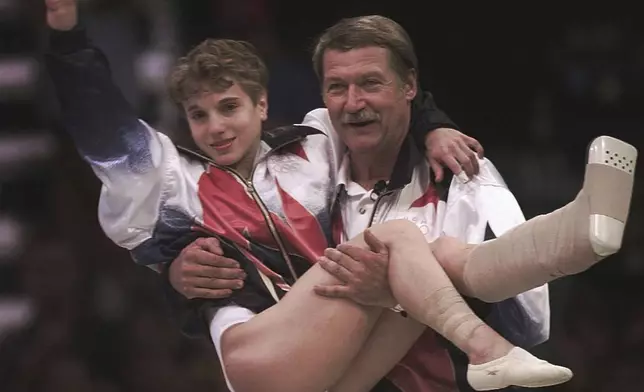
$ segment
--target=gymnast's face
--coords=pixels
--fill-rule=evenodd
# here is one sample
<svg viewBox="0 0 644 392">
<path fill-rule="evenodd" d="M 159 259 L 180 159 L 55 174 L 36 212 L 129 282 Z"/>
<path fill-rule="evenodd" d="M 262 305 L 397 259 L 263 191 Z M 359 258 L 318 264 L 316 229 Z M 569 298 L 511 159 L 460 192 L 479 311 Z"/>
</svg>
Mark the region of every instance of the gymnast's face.
<svg viewBox="0 0 644 392">
<path fill-rule="evenodd" d="M 402 81 L 391 65 L 389 49 L 372 46 L 345 51 L 328 49 L 324 54 L 322 63 L 323 73 L 322 89 L 324 101 L 334 128 L 352 153 L 361 153 L 373 154 L 397 147 L 408 131 L 410 118 L 410 104 L 416 93 L 415 73 L 411 73 Z"/>
<path fill-rule="evenodd" d="M 267 117 L 267 99 L 265 93 L 260 94 L 255 103 L 241 87 L 235 82 L 224 91 L 218 92 L 205 91 L 187 100 L 183 105 L 193 138 L 199 148 L 219 165 L 228 166 L 238 171 L 246 177 L 250 174 L 260 142 L 262 123 Z"/>
</svg>

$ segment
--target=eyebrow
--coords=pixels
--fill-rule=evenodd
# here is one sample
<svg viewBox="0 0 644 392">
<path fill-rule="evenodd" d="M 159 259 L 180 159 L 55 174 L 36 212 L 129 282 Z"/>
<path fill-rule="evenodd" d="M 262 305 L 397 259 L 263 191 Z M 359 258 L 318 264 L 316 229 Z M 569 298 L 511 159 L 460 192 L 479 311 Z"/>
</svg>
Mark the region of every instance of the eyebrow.
<svg viewBox="0 0 644 392">
<path fill-rule="evenodd" d="M 235 96 L 229 96 L 231 97 L 226 97 L 220 100 L 217 104 L 218 105 L 239 101 L 242 98 Z M 191 104 L 187 107 L 186 111 L 203 110 L 204 110 L 202 107 L 195 103 L 192 104 Z"/>
<path fill-rule="evenodd" d="M 371 71 L 361 75 L 362 76 L 358 79 L 377 78 L 381 79 L 385 78 L 385 76 L 382 72 L 378 71 Z"/>
<path fill-rule="evenodd" d="M 240 97 L 234 96 L 230 96 L 232 97 L 228 97 L 224 98 L 217 103 L 219 105 L 234 102 L 236 102 L 240 100 Z"/>
<path fill-rule="evenodd" d="M 363 80 L 369 78 L 375 77 L 380 79 L 385 78 L 385 76 L 382 72 L 374 70 L 365 73 L 356 78 L 358 80 Z M 345 82 L 344 78 L 337 76 L 331 76 L 326 79 L 325 82 L 329 83 L 330 82 Z"/>
<path fill-rule="evenodd" d="M 202 110 L 203 109 L 199 106 L 195 104 L 191 104 L 186 110 L 187 111 Z"/>
</svg>

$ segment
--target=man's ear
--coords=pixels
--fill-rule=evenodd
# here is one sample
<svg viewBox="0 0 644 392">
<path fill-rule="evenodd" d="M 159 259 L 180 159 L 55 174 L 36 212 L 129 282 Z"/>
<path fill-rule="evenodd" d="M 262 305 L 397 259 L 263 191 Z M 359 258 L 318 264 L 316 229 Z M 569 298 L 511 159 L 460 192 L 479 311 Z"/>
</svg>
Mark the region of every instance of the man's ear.
<svg viewBox="0 0 644 392">
<path fill-rule="evenodd" d="M 406 100 L 410 102 L 414 99 L 417 93 L 418 84 L 417 81 L 417 73 L 415 69 L 411 69 L 403 82 L 403 91 Z"/>
<path fill-rule="evenodd" d="M 262 92 L 259 96 L 257 102 L 257 106 L 260 111 L 261 120 L 266 121 L 268 117 L 268 101 L 266 92 Z"/>
</svg>

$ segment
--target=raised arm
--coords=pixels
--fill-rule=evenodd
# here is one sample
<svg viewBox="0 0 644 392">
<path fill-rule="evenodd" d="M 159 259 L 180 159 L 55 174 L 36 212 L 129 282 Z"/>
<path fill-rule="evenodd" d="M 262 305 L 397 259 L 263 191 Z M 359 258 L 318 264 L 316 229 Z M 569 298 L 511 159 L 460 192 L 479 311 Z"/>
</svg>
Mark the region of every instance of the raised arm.
<svg viewBox="0 0 644 392">
<path fill-rule="evenodd" d="M 61 119 L 66 130 L 72 137 L 82 157 L 98 168 L 117 163 L 132 167 L 145 165 L 145 161 L 151 159 L 148 147 L 150 134 L 112 80 L 108 63 L 104 54 L 91 44 L 84 30 L 77 22 L 76 0 L 47 0 L 47 18 L 49 26 L 49 50 L 45 56 L 45 64 L 54 86 L 60 103 Z"/>
<path fill-rule="evenodd" d="M 165 136 L 150 128 L 137 118 L 136 114 L 112 80 L 107 59 L 99 49 L 92 46 L 83 28 L 78 25 L 76 0 L 45 0 L 47 8 L 47 19 L 50 35 L 50 47 L 45 56 L 45 64 L 59 99 L 62 125 L 71 136 L 82 158 L 87 161 L 103 184 L 99 206 L 99 220 L 107 236 L 120 246 L 132 250 L 151 238 L 161 218 L 159 213 L 163 200 L 185 200 L 186 196 L 181 185 L 186 177 L 185 162 L 181 160 L 173 143 Z M 146 265 L 157 263 L 152 256 L 144 260 L 136 260 Z M 189 220 L 190 214 L 184 214 Z"/>
</svg>

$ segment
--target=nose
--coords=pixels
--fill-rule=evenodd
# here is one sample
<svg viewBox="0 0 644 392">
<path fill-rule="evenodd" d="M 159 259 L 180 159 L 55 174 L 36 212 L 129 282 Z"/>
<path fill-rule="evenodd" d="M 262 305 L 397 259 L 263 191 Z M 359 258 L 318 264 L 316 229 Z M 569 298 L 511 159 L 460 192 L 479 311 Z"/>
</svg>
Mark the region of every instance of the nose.
<svg viewBox="0 0 644 392">
<path fill-rule="evenodd" d="M 218 116 L 211 115 L 208 122 L 208 134 L 215 136 L 217 136 L 224 133 L 225 131 L 225 121 L 223 121 L 223 119 Z"/>
<path fill-rule="evenodd" d="M 365 108 L 365 103 L 363 99 L 362 92 L 356 85 L 350 85 L 347 91 L 347 100 L 345 105 L 345 109 L 347 112 L 354 113 L 359 111 Z"/>
</svg>

